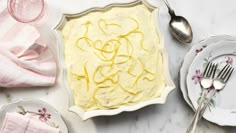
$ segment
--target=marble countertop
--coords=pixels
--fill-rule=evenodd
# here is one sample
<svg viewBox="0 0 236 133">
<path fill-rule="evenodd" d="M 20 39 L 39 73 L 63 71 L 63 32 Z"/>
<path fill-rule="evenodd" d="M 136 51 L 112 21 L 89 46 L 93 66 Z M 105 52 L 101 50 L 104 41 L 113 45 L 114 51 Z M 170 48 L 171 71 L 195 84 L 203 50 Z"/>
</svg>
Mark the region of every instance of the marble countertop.
<svg viewBox="0 0 236 133">
<path fill-rule="evenodd" d="M 152 105 L 131 113 L 123 113 L 119 115 L 106 117 L 99 117 L 88 120 L 84 122 L 75 114 L 67 111 L 68 106 L 68 98 L 66 90 L 61 82 L 61 74 L 59 74 L 57 85 L 51 88 L 46 88 L 26 90 L 10 89 L 12 90 L 4 89 L 0 89 L 0 107 L 9 102 L 23 97 L 26 98 L 39 98 L 49 103 L 57 109 L 63 116 L 68 126 L 70 133 L 184 133 L 192 118 L 193 112 L 183 99 L 179 87 L 178 78 L 178 74 L 183 58 L 192 45 L 210 36 L 225 34 L 236 36 L 236 10 L 235 6 L 236 2 L 235 0 L 230 0 L 226 1 L 220 0 L 169 0 L 170 3 L 175 10 L 176 14 L 181 14 L 187 18 L 192 26 L 194 35 L 194 39 L 192 44 L 184 45 L 177 42 L 173 39 L 168 30 L 168 22 L 170 18 L 167 13 L 167 9 L 162 0 L 147 0 L 152 4 L 158 6 L 160 9 L 160 20 L 161 30 L 164 34 L 166 43 L 165 45 L 169 54 L 170 64 L 170 72 L 176 86 L 176 89 L 170 93 L 166 102 L 164 105 Z M 123 2 L 125 3 L 131 0 L 89 0 L 85 1 L 65 0 L 49 0 L 47 1 L 49 9 L 58 12 L 74 12 L 74 13 L 85 10 L 92 7 L 95 2 L 96 5 L 103 6 L 112 3 Z M 236 133 L 236 128 L 232 127 L 221 127 L 208 122 L 206 120 L 202 120 L 199 126 L 199 133 Z M 48 16 L 55 21 L 49 22 L 46 27 L 40 28 L 40 32 L 45 32 L 47 28 L 50 28 L 60 18 L 53 12 Z M 52 34 L 46 35 L 42 36 L 48 36 L 46 42 L 55 42 L 55 38 Z M 6 0 L 0 0 L 0 7 L 3 7 Z M 51 45 L 50 47 L 53 49 L 57 46 Z"/>
</svg>

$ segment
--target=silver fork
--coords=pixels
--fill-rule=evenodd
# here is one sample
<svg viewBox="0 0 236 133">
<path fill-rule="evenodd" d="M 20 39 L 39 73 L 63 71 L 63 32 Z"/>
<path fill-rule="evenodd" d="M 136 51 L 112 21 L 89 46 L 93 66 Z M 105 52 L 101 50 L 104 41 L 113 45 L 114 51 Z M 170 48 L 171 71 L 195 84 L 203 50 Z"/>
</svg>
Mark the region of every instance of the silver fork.
<svg viewBox="0 0 236 133">
<path fill-rule="evenodd" d="M 195 113 L 190 125 L 189 126 L 187 130 L 187 133 L 194 133 L 196 129 L 200 114 L 201 114 L 202 107 L 204 102 L 205 102 L 205 95 L 207 94 L 208 88 L 210 88 L 213 84 L 214 79 L 217 68 L 218 65 L 216 64 L 212 64 L 214 63 L 209 62 L 205 68 L 203 75 L 203 77 L 200 82 L 200 84 L 202 88 L 203 89 L 202 94 L 200 98 L 199 105 Z"/>
<path fill-rule="evenodd" d="M 204 105 L 200 115 L 200 119 L 202 117 L 211 100 L 216 93 L 217 92 L 218 92 L 224 89 L 225 86 L 227 82 L 231 76 L 234 70 L 234 68 L 230 65 L 225 65 L 224 67 L 217 76 L 213 82 L 214 91 L 213 89 L 213 91 L 209 97 Z"/>
<path fill-rule="evenodd" d="M 223 69 L 220 72 L 215 79 L 214 78 L 213 85 L 214 89 L 210 96 L 208 98 L 207 97 L 205 102 L 203 99 L 204 106 L 201 108 L 199 117 L 195 119 L 198 121 L 202 118 L 203 115 L 211 100 L 217 91 L 221 91 L 225 86 L 227 82 L 231 76 L 234 70 L 234 68 L 229 65 L 225 65 Z M 188 133 L 195 133 L 196 126 L 195 124 L 195 129 L 194 129 L 190 132 Z"/>
<path fill-rule="evenodd" d="M 231 76 L 234 70 L 234 68 L 230 65 L 226 65 L 218 75 L 214 81 L 213 83 L 214 89 L 215 91 L 219 91 L 223 89 L 225 86 L 227 82 Z"/>
</svg>

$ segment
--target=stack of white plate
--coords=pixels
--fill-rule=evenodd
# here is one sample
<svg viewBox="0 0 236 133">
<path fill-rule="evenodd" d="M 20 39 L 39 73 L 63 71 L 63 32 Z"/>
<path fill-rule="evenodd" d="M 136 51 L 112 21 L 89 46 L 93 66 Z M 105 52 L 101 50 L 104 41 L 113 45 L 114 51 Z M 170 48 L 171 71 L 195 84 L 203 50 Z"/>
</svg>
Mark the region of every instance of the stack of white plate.
<svg viewBox="0 0 236 133">
<path fill-rule="evenodd" d="M 59 128 L 60 132 L 61 133 L 68 133 L 68 129 L 64 121 L 59 112 L 56 111 L 52 106 L 47 103 L 40 100 L 34 99 L 22 99 L 15 101 L 4 106 L 0 109 L 0 129 L 4 122 L 6 112 L 17 112 L 21 114 L 28 113 L 32 115 L 36 118 L 38 117 L 39 120 L 49 125 L 50 126 L 57 128 Z"/>
<path fill-rule="evenodd" d="M 201 41 L 201 42 L 193 46 L 191 50 L 187 54 L 184 59 L 182 66 L 180 70 L 180 87 L 184 98 L 190 107 L 195 111 L 198 106 L 198 100 L 201 94 L 202 90 L 200 86 L 199 81 L 201 80 L 202 72 L 206 63 L 210 61 L 219 64 L 219 69 L 226 64 L 231 64 L 236 69 L 236 37 L 229 36 L 225 35 L 220 35 L 218 36 L 211 37 L 206 40 Z M 236 72 L 234 72 L 224 89 L 216 94 L 211 101 L 211 105 L 205 112 L 203 116 L 206 120 L 222 126 L 236 126 Z"/>
</svg>

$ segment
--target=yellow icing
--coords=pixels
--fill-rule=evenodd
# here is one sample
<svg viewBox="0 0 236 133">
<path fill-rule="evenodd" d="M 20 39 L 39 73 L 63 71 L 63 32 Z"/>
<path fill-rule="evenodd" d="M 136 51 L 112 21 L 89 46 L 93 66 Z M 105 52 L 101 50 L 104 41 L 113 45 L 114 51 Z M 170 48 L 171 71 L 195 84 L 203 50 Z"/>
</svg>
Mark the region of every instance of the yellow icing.
<svg viewBox="0 0 236 133">
<path fill-rule="evenodd" d="M 160 52 L 160 41 L 155 29 L 152 13 L 143 5 L 139 5 L 127 8 L 123 7 L 116 7 L 104 12 L 92 12 L 84 16 L 68 21 L 63 28 L 62 32 L 64 43 L 64 49 L 65 61 L 67 68 L 67 76 L 69 83 L 69 85 L 72 90 L 75 104 L 87 111 L 91 110 L 119 108 L 121 106 L 128 106 L 152 99 L 160 96 L 165 85 L 162 64 L 162 56 Z"/>
</svg>

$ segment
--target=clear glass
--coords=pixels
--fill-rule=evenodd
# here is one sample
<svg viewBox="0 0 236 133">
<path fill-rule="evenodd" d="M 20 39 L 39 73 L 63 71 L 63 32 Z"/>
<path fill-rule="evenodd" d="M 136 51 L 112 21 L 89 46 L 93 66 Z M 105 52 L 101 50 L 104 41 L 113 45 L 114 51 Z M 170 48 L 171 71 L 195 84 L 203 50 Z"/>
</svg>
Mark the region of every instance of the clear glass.
<svg viewBox="0 0 236 133">
<path fill-rule="evenodd" d="M 35 22 L 40 20 L 44 17 L 45 13 L 46 5 L 44 0 L 8 0 L 8 10 L 11 16 L 16 20 L 23 23 L 30 23 Z"/>
</svg>

